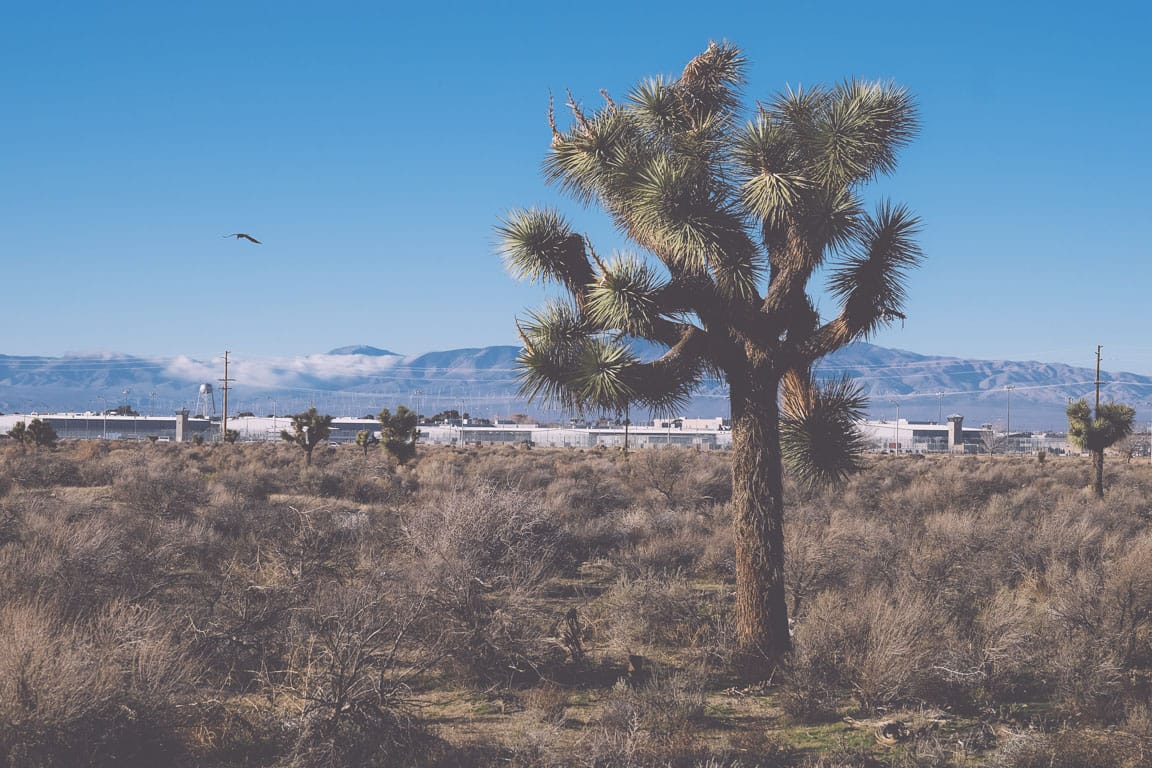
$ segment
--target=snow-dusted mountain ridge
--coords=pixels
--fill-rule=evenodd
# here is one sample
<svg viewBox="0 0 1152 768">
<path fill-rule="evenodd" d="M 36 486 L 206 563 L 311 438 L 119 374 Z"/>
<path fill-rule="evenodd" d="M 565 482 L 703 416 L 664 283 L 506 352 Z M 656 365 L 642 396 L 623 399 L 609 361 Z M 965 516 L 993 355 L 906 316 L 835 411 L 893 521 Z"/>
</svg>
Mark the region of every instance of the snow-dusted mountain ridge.
<svg viewBox="0 0 1152 768">
<path fill-rule="evenodd" d="M 336 415 L 362 415 L 403 403 L 430 414 L 446 408 L 462 408 L 487 417 L 525 412 L 556 419 L 562 415 L 517 400 L 516 346 L 494 346 L 403 355 L 375 346 L 353 345 L 318 354 L 273 358 L 234 353 L 230 358 L 230 412 L 287 413 L 314 405 Z M 1094 370 L 1045 362 L 976 360 L 918 354 L 858 342 L 826 358 L 816 371 L 822 376 L 849 375 L 863 384 L 871 398 L 871 414 L 878 418 L 895 418 L 898 403 L 901 417 L 929 421 L 954 412 L 964 415 L 967 423 L 998 422 L 1002 427 L 1010 416 L 1012 428 L 1061 428 L 1066 400 L 1092 395 Z M 223 372 L 222 358 L 198 359 L 185 356 L 154 358 L 128 355 L 0 356 L 0 412 L 99 410 L 106 405 L 129 403 L 140 412 L 165 413 L 181 407 L 197 410 L 200 385 L 210 383 L 218 391 Z M 1129 403 L 1146 414 L 1152 393 L 1152 377 L 1120 372 L 1102 373 L 1102 397 Z M 728 414 L 723 381 L 704 381 L 685 416 L 711 416 Z M 640 347 L 637 352 L 647 359 L 659 351 Z"/>
</svg>

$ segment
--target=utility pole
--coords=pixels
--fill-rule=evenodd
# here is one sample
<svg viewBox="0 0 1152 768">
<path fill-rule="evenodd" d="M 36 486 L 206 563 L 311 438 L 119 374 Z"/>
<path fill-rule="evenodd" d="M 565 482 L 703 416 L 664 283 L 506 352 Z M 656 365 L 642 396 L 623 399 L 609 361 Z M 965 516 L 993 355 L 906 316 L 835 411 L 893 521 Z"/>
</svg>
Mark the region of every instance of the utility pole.
<svg viewBox="0 0 1152 768">
<path fill-rule="evenodd" d="M 224 356 L 224 377 L 218 381 L 222 381 L 223 402 L 223 406 L 221 436 L 222 441 L 226 439 L 227 435 L 228 409 L 228 393 L 230 389 L 229 382 L 234 381 L 234 379 L 229 378 L 228 374 L 229 358 L 229 351 L 225 351 Z"/>
<path fill-rule="evenodd" d="M 1100 386 L 1101 382 L 1100 377 L 1101 353 L 1102 345 L 1097 345 L 1096 362 L 1095 395 L 1094 418 L 1098 417 L 1098 412 L 1100 397 Z"/>
<path fill-rule="evenodd" d="M 1150 463 L 1152 463 L 1152 419 L 1150 419 L 1149 426 L 1148 441 L 1147 443 L 1149 454 Z M 1152 405 L 1150 401 L 1149 405 Z"/>
<path fill-rule="evenodd" d="M 900 454 L 900 406 L 899 402 L 891 399 L 890 404 L 894 405 L 896 410 L 895 433 L 896 453 Z"/>
<path fill-rule="evenodd" d="M 1009 453 L 1010 451 L 1011 437 L 1011 412 L 1010 408 L 1011 398 L 1011 393 L 1014 389 L 1014 385 L 1007 385 L 1005 389 L 1007 393 L 1007 418 L 1006 441 L 1006 448 Z"/>
</svg>

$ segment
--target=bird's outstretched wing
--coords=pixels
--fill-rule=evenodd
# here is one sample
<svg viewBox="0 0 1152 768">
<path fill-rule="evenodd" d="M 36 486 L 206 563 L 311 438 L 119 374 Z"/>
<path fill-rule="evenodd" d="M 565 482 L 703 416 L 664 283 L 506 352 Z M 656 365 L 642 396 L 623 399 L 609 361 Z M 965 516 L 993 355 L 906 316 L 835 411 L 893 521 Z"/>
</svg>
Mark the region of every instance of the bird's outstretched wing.
<svg viewBox="0 0 1152 768">
<path fill-rule="evenodd" d="M 228 238 L 230 237 L 235 238 L 238 240 L 242 238 L 256 244 L 262 244 L 261 242 L 252 236 L 246 233 L 232 233 L 222 237 Z"/>
</svg>

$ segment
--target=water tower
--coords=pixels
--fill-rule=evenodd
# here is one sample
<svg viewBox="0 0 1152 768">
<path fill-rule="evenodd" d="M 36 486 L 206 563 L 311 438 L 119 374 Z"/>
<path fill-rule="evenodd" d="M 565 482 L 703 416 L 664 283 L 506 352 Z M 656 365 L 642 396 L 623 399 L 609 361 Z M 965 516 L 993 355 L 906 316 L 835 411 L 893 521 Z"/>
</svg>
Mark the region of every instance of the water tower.
<svg viewBox="0 0 1152 768">
<path fill-rule="evenodd" d="M 193 413 L 202 415 L 206 418 L 210 418 L 216 415 L 215 407 L 214 386 L 210 383 L 204 383 L 199 386 L 196 406 Z"/>
</svg>

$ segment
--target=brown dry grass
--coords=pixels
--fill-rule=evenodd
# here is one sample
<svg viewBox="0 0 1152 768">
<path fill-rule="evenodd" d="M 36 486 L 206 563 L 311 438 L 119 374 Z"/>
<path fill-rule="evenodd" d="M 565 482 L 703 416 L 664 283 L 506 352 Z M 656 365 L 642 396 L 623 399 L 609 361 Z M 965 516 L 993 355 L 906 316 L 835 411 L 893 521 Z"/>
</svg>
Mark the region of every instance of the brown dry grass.
<svg viewBox="0 0 1152 768">
<path fill-rule="evenodd" d="M 731 666 L 732 552 L 725 455 L 672 450 L 624 456 L 609 451 L 424 448 L 416 461 L 399 467 L 381 452 L 326 448 L 306 470 L 290 445 L 126 445 L 92 441 L 34 454 L 0 447 L 0 732 L 0 766 L 229 765 L 864 766 L 1085 765 L 1094 751 L 1123 767 L 1146 764 L 1152 723 L 1152 468 L 1109 464 L 1108 497 L 1101 502 L 1083 488 L 1086 469 L 1075 459 L 876 457 L 844 486 L 817 491 L 788 487 L 787 574 L 797 649 L 790 666 L 766 688 L 739 689 Z M 925 725 L 908 744 L 880 747 L 864 723 L 902 711 Z"/>
</svg>

